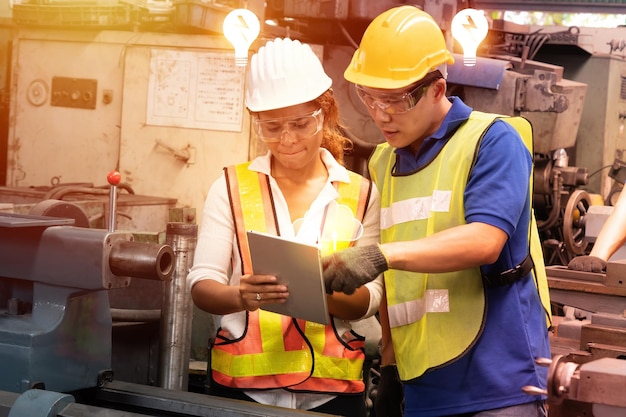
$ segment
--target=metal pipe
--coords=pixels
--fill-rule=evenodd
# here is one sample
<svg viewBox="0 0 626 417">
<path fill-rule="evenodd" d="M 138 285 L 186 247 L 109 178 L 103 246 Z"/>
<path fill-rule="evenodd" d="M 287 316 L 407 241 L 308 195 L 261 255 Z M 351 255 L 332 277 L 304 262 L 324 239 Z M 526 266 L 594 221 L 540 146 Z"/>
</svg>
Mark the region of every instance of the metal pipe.
<svg viewBox="0 0 626 417">
<path fill-rule="evenodd" d="M 161 248 L 152 244 L 133 242 L 131 233 L 110 233 L 106 230 L 69 226 L 55 226 L 45 227 L 46 220 L 38 220 L 34 223 L 43 227 L 0 227 L 0 277 L 41 282 L 50 285 L 89 290 L 97 290 L 127 287 L 133 277 L 142 278 L 163 279 L 172 275 L 173 249 L 165 247 Z"/>
<path fill-rule="evenodd" d="M 197 225 L 188 223 L 172 223 L 167 224 L 166 243 L 173 248 L 176 255 L 174 273 L 171 281 L 165 285 L 161 322 L 161 333 L 159 363 L 159 387 L 186 392 L 188 384 L 189 363 L 191 336 L 191 327 L 193 315 L 193 305 L 186 282 L 188 271 L 192 264 L 197 238 Z"/>
<path fill-rule="evenodd" d="M 174 262 L 174 251 L 171 246 L 167 245 L 144 243 L 140 243 L 131 241 L 119 240 L 112 245 L 109 260 L 109 266 L 112 273 L 118 276 L 126 276 L 138 278 L 166 281 L 170 280 L 174 270 L 173 266 Z"/>
<path fill-rule="evenodd" d="M 109 199 L 109 221 L 108 228 L 109 232 L 115 231 L 116 223 L 117 196 L 117 189 L 116 185 L 111 185 Z"/>
<path fill-rule="evenodd" d="M 159 309 L 139 310 L 133 309 L 125 309 L 111 308 L 111 314 L 113 322 L 155 322 L 160 320 L 161 314 L 161 310 Z"/>
</svg>

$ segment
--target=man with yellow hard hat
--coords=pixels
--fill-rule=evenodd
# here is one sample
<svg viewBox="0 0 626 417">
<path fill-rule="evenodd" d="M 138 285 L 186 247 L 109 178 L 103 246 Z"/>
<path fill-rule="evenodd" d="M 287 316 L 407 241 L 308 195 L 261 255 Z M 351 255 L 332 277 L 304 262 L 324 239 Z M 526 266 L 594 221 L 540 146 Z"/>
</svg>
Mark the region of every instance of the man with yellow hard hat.
<svg viewBox="0 0 626 417">
<path fill-rule="evenodd" d="M 385 11 L 369 24 L 345 74 L 387 142 L 378 145 L 369 162 L 370 176 L 381 192 L 381 244 L 348 249 L 323 258 L 327 291 L 349 292 L 384 271 L 386 297 L 381 304 L 380 314 L 383 330 L 380 383 L 375 404 L 376 416 L 494 416 L 545 417 L 545 396 L 530 396 L 521 389 L 526 385 L 546 389 L 547 368 L 537 365 L 536 358 L 551 358 L 548 336 L 549 306 L 544 266 L 532 210 L 532 129 L 526 119 L 476 112 L 457 97 L 446 97 L 445 65 L 454 63 L 440 28 L 430 15 L 413 6 L 401 6 Z"/>
</svg>

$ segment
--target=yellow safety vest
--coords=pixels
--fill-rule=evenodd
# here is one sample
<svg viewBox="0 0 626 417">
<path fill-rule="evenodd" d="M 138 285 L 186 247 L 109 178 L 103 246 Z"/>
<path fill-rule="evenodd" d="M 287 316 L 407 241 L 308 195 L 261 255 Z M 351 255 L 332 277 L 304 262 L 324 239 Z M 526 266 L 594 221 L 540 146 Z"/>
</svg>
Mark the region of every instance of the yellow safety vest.
<svg viewBox="0 0 626 417">
<path fill-rule="evenodd" d="M 402 381 L 420 377 L 426 370 L 444 365 L 463 355 L 475 343 L 482 329 L 486 308 L 484 288 L 480 268 L 476 267 L 467 270 L 434 274 L 390 270 L 385 273 L 385 282 L 392 337 L 398 370 Z M 458 129 L 434 160 L 420 171 L 420 175 L 390 176 L 395 159 L 394 149 L 385 143 L 378 146 L 369 162 L 370 172 L 381 193 L 381 242 L 386 242 L 418 239 L 466 223 L 463 196 L 483 132 L 500 116 L 473 111 L 467 121 Z M 542 252 L 533 216 L 533 220 L 529 226 L 531 253 L 535 266 L 533 275 L 545 308 L 549 312 L 548 288 Z M 532 129 L 524 118 L 503 118 L 519 132 L 532 155 Z M 410 213 L 405 221 L 402 217 L 405 213 Z M 529 190 L 532 197 L 532 183 Z"/>
<path fill-rule="evenodd" d="M 364 338 L 355 334 L 338 335 L 333 320 L 329 326 L 290 317 L 259 309 L 246 314 L 246 330 L 241 338 L 235 340 L 223 329 L 219 329 L 211 351 L 211 372 L 213 381 L 227 387 L 241 389 L 263 389 L 284 388 L 294 391 L 308 391 L 334 393 L 360 393 L 364 391 L 362 370 L 364 359 Z M 225 168 L 226 177 L 244 274 L 252 272 L 246 230 L 253 230 L 275 234 L 278 230 L 268 176 L 248 169 L 249 162 Z M 337 202 L 350 208 L 358 221 L 363 219 L 371 190 L 371 182 L 359 175 L 350 172 L 350 183 L 334 183 L 340 196 Z"/>
</svg>

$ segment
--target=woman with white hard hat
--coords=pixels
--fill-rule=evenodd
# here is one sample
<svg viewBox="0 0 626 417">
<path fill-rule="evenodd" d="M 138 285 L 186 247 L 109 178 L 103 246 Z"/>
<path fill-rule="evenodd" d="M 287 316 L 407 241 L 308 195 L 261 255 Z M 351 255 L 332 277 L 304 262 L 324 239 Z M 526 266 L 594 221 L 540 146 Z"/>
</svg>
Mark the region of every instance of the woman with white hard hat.
<svg viewBox="0 0 626 417">
<path fill-rule="evenodd" d="M 285 302 L 289 295 L 289 287 L 278 283 L 275 276 L 253 275 L 246 234 L 247 230 L 257 230 L 320 246 L 323 250 L 340 250 L 347 246 L 375 244 L 379 238 L 379 193 L 367 179 L 346 169 L 342 164 L 343 152 L 349 141 L 341 132 L 338 108 L 331 89 L 332 80 L 325 72 L 320 61 L 309 46 L 296 40 L 278 38 L 268 42 L 251 58 L 247 79 L 246 102 L 256 134 L 267 146 L 268 152 L 252 161 L 225 168 L 220 178 L 214 182 L 207 196 L 193 266 L 188 277 L 195 306 L 216 316 L 218 330 L 211 347 L 209 394 L 273 405 L 347 416 L 366 416 L 363 374 L 364 338 L 354 330 L 352 321 L 375 317 L 382 295 L 382 277 L 351 292 L 326 295 L 331 324 L 315 323 L 263 310 L 264 305 Z M 346 229 L 347 223 L 350 237 L 336 240 L 329 246 L 328 232 Z M 350 220 L 336 224 L 340 205 L 349 208 Z"/>
</svg>

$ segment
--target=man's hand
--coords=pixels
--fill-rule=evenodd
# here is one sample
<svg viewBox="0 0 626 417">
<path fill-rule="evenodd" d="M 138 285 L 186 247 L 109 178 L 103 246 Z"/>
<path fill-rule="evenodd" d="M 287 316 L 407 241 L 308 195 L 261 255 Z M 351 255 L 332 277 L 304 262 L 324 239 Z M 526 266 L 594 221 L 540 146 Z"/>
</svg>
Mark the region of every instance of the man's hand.
<svg viewBox="0 0 626 417">
<path fill-rule="evenodd" d="M 403 413 L 403 402 L 404 400 L 402 383 L 400 379 L 395 365 L 381 366 L 380 373 L 380 379 L 378 385 L 378 390 L 374 400 L 374 408 L 376 417 L 402 417 Z"/>
<path fill-rule="evenodd" d="M 601 273 L 606 271 L 606 261 L 600 258 L 593 256 L 577 256 L 570 261 L 568 265 L 568 269 L 580 271 L 589 272 Z"/>
<path fill-rule="evenodd" d="M 331 294 L 335 291 L 347 294 L 352 294 L 356 289 L 364 284 L 373 280 L 380 274 L 388 269 L 387 261 L 378 244 L 368 246 L 361 246 L 351 247 L 324 257 L 322 260 L 322 264 L 324 271 L 324 277 L 327 294 Z"/>
</svg>

